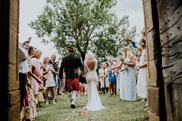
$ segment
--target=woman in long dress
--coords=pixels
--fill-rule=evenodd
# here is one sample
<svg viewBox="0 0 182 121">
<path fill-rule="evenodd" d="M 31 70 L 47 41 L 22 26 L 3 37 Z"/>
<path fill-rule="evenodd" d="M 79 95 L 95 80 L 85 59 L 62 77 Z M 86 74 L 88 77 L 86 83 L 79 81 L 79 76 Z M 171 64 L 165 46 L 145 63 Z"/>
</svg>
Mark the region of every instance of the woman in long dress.
<svg viewBox="0 0 182 121">
<path fill-rule="evenodd" d="M 100 97 L 97 89 L 98 77 L 96 70 L 97 68 L 97 61 L 93 53 L 89 52 L 88 53 L 86 56 L 86 59 L 84 64 L 84 68 L 86 76 L 86 80 L 88 85 L 88 101 L 86 107 L 87 110 L 92 111 L 97 111 L 103 109 L 104 109 L 104 108 L 101 103 Z"/>
<path fill-rule="evenodd" d="M 122 78 L 124 82 L 124 100 L 131 101 L 135 101 L 137 100 L 136 89 L 136 66 L 135 68 L 136 63 L 133 55 L 131 54 L 130 49 L 125 48 L 125 54 L 126 56 L 123 63 L 124 65 L 123 78 Z"/>
<path fill-rule="evenodd" d="M 118 87 L 120 91 L 119 95 L 120 93 L 120 99 L 123 100 L 125 99 L 125 87 L 124 89 L 125 80 L 123 80 L 123 75 L 124 71 L 123 73 L 124 69 L 123 70 L 124 66 L 123 62 L 124 60 L 122 55 L 120 52 L 120 55 L 118 57 L 118 61 L 117 65 L 111 68 L 113 70 L 117 68 L 119 72 L 119 80 Z"/>
<path fill-rule="evenodd" d="M 141 46 L 142 52 L 138 66 L 139 70 L 138 78 L 137 89 L 137 93 L 139 97 L 143 98 L 143 101 L 146 101 L 147 97 L 147 64 L 146 49 L 144 41 L 142 44 L 141 42 Z"/>
</svg>

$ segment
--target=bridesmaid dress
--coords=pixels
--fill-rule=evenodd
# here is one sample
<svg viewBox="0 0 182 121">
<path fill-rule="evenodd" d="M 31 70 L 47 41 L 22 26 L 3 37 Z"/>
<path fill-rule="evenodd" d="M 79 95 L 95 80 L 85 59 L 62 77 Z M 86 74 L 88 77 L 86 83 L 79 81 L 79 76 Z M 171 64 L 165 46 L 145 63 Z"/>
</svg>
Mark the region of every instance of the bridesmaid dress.
<svg viewBox="0 0 182 121">
<path fill-rule="evenodd" d="M 136 89 L 136 70 L 135 66 L 132 66 L 124 65 L 127 66 L 127 71 L 126 69 L 123 73 L 124 89 L 124 100 L 131 101 L 135 101 L 137 100 Z M 131 63 L 131 58 L 126 58 L 124 61 L 124 62 Z"/>
</svg>

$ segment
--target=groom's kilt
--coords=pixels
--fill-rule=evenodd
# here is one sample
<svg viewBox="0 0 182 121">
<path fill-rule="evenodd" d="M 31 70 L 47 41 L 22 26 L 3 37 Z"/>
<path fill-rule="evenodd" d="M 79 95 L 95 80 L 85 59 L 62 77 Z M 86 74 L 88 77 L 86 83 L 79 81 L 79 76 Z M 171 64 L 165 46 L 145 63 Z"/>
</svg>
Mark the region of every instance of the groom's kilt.
<svg viewBox="0 0 182 121">
<path fill-rule="evenodd" d="M 74 90 L 78 90 L 76 91 L 80 90 L 79 79 L 80 78 L 74 78 L 72 79 L 66 78 L 66 91 L 69 91 L 70 92 Z"/>
</svg>

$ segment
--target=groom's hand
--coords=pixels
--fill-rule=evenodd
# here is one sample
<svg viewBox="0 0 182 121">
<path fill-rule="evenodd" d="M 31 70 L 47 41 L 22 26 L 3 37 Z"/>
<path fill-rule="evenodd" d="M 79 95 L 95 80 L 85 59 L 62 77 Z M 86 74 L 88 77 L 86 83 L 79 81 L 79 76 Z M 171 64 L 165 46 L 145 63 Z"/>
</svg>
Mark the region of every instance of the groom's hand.
<svg viewBox="0 0 182 121">
<path fill-rule="evenodd" d="M 62 82 L 62 79 L 59 79 L 60 82 Z"/>
</svg>

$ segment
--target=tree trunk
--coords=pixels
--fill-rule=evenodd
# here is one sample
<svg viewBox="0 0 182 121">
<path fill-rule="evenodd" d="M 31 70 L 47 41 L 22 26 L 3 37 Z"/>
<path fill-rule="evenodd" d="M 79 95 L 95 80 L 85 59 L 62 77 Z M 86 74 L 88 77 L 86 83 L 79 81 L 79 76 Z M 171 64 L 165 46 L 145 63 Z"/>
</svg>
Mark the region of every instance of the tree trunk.
<svg viewBox="0 0 182 121">
<path fill-rule="evenodd" d="M 83 52 L 79 53 L 81 54 L 82 61 L 84 64 L 85 56 L 86 54 Z"/>
</svg>

